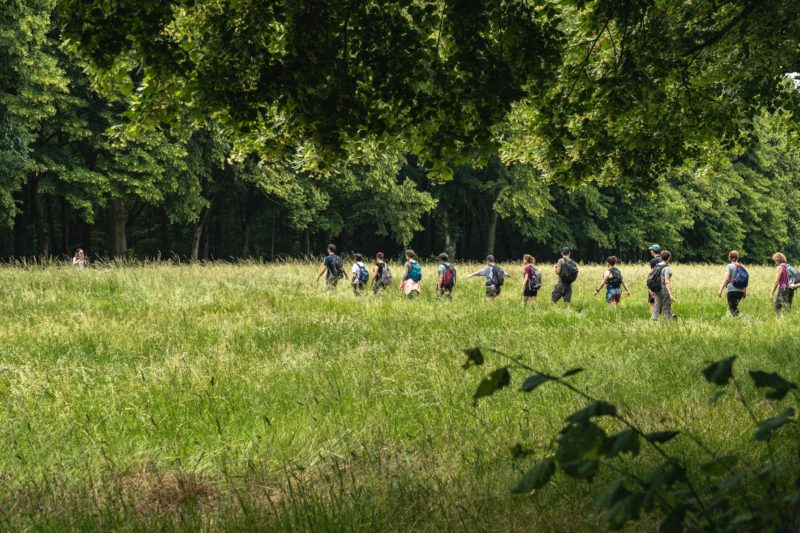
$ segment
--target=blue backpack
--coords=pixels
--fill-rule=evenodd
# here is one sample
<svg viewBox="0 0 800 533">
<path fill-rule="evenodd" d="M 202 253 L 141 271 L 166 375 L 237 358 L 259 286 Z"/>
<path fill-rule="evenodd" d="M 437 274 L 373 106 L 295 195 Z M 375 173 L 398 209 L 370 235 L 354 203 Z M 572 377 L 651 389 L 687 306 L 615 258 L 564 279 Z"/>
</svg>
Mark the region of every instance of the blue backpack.
<svg viewBox="0 0 800 533">
<path fill-rule="evenodd" d="M 416 282 L 420 281 L 422 277 L 422 270 L 420 265 L 417 261 L 412 261 L 412 266 L 411 270 L 409 274 L 409 278 Z"/>
<path fill-rule="evenodd" d="M 357 264 L 358 268 L 357 278 L 360 283 L 367 283 L 369 280 L 369 272 L 365 266 L 363 265 L 358 265 Z"/>
<path fill-rule="evenodd" d="M 736 265 L 737 269 L 731 279 L 731 283 L 735 288 L 739 289 L 743 289 L 748 287 L 749 281 L 749 275 L 747 271 L 744 267 L 739 264 Z"/>
</svg>

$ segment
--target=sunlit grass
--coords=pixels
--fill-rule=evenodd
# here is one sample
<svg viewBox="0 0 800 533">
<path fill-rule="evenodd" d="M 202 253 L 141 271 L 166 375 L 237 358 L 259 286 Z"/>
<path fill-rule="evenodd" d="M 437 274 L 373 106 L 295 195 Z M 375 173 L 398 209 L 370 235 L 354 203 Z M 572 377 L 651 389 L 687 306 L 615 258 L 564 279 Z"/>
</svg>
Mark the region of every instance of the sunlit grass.
<svg viewBox="0 0 800 533">
<path fill-rule="evenodd" d="M 105 266 L 84 271 L 61 268 L 0 268 L 0 500 L 0 518 L 7 527 L 82 528 L 113 527 L 257 527 L 271 529 L 563 529 L 590 527 L 597 519 L 586 507 L 591 487 L 558 478 L 550 490 L 532 497 L 512 498 L 508 490 L 518 475 L 508 450 L 518 441 L 540 449 L 547 446 L 567 411 L 580 403 L 557 388 L 545 387 L 528 396 L 506 390 L 472 408 L 471 397 L 482 372 L 461 370 L 462 347 L 490 346 L 523 357 L 533 366 L 556 371 L 579 366 L 588 369 L 574 383 L 616 402 L 649 431 L 671 426 L 689 427 L 713 446 L 729 449 L 749 443 L 753 427 L 731 397 L 712 405 L 700 372 L 708 361 L 738 353 L 737 367 L 776 370 L 793 379 L 799 378 L 797 317 L 776 318 L 768 299 L 773 269 L 751 268 L 751 297 L 742 303 L 742 319 L 728 319 L 724 300 L 715 297 L 723 271 L 721 266 L 675 265 L 675 323 L 651 324 L 644 294 L 645 265 L 621 266 L 633 293 L 614 313 L 594 291 L 603 273 L 600 266 L 582 266 L 571 310 L 549 305 L 549 294 L 555 281 L 551 265 L 541 266 L 545 276 L 539 302 L 525 309 L 518 300 L 521 265 L 503 265 L 513 274 L 497 301 L 484 301 L 482 279 L 464 279 L 480 265 L 459 265 L 460 280 L 452 303 L 433 298 L 435 265 L 425 266 L 422 296 L 409 302 L 394 288 L 384 294 L 355 296 L 346 284 L 330 295 L 314 280 L 319 266 L 300 262 L 271 266 L 254 264 Z M 691 459 L 701 453 L 685 441 L 673 444 Z M 766 416 L 772 406 L 755 400 L 755 409 Z"/>
</svg>

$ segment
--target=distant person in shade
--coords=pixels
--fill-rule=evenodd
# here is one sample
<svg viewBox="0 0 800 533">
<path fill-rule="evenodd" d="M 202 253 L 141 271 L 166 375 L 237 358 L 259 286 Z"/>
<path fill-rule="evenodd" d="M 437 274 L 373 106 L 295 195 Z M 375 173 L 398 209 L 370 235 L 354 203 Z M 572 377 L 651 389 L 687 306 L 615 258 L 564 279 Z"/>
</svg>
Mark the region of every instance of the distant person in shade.
<svg viewBox="0 0 800 533">
<path fill-rule="evenodd" d="M 72 259 L 72 267 L 79 269 L 83 269 L 87 266 L 88 262 L 85 252 L 82 248 L 78 248 L 75 253 Z"/>
</svg>

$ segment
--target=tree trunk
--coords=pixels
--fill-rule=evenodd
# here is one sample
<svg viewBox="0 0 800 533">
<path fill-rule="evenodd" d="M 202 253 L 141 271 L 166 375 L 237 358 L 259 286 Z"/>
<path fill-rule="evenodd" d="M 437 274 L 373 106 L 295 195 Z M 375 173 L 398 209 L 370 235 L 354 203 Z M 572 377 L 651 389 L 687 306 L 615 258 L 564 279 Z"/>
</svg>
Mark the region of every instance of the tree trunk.
<svg viewBox="0 0 800 533">
<path fill-rule="evenodd" d="M 193 229 L 191 249 L 191 261 L 196 262 L 198 261 L 200 250 L 201 239 L 208 217 L 209 211 L 209 207 L 203 207 L 201 211 L 200 216 L 197 222 L 195 222 Z"/>
<path fill-rule="evenodd" d="M 252 231 L 252 218 L 249 212 L 245 214 L 242 229 L 242 246 L 241 255 L 243 259 L 248 259 L 252 257 L 251 251 L 252 247 L 251 241 Z"/>
<path fill-rule="evenodd" d="M 27 228 L 29 220 L 30 202 L 29 188 L 26 182 L 18 193 L 21 200 L 21 209 L 16 215 L 14 221 L 14 256 L 18 259 L 26 257 L 28 253 L 27 240 Z"/>
<path fill-rule="evenodd" d="M 88 256 L 90 254 L 90 250 L 92 250 L 92 244 L 94 225 L 90 223 L 84 222 L 83 230 L 82 235 L 82 242 L 81 246 Z"/>
<path fill-rule="evenodd" d="M 169 225 L 169 216 L 166 207 L 162 207 L 160 211 L 160 231 L 161 243 L 160 247 L 162 259 L 168 258 L 170 254 Z"/>
<path fill-rule="evenodd" d="M 451 260 L 455 260 L 456 254 L 456 241 L 452 238 L 448 211 L 444 208 L 442 215 L 442 226 L 444 241 L 444 247 L 445 251 L 449 256 Z"/>
<path fill-rule="evenodd" d="M 306 257 L 309 257 L 311 254 L 310 235 L 310 231 L 307 227 L 304 231 L 304 253 Z"/>
<path fill-rule="evenodd" d="M 62 197 L 60 200 L 61 236 L 62 243 L 61 244 L 61 253 L 65 255 L 70 255 L 69 242 L 69 233 L 68 210 L 66 199 Z"/>
<path fill-rule="evenodd" d="M 493 255 L 495 250 L 496 233 L 497 225 L 497 214 L 493 209 L 491 213 L 487 232 L 486 243 L 487 241 L 486 254 L 489 255 Z"/>
<path fill-rule="evenodd" d="M 270 257 L 270 261 L 274 261 L 275 243 L 275 231 L 276 217 L 274 209 L 272 211 L 271 235 L 271 244 Z"/>
<path fill-rule="evenodd" d="M 42 256 L 49 255 L 49 236 L 46 229 L 42 207 L 38 190 L 38 176 L 32 176 L 29 181 L 30 187 L 31 211 L 33 217 L 36 239 L 37 251 L 37 255 Z"/>
<path fill-rule="evenodd" d="M 110 253 L 113 258 L 118 259 L 124 259 L 127 254 L 126 223 L 125 208 L 121 199 L 114 198 L 110 198 L 108 202 L 110 213 Z"/>
<path fill-rule="evenodd" d="M 53 200 L 51 195 L 44 195 L 44 205 L 47 224 L 48 244 L 47 255 L 53 253 L 55 247 L 54 242 L 57 238 L 56 235 L 55 222 L 53 210 Z"/>
<path fill-rule="evenodd" d="M 210 206 L 207 212 L 206 219 L 201 236 L 200 255 L 200 259 L 204 262 L 209 260 L 210 251 L 209 247 L 210 243 L 210 234 L 214 223 L 212 210 Z"/>
</svg>

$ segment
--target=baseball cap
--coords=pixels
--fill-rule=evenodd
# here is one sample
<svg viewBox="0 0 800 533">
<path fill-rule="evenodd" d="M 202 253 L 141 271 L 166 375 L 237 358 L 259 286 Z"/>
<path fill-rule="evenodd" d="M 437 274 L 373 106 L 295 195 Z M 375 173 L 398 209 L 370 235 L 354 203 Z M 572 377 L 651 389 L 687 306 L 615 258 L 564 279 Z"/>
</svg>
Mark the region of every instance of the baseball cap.
<svg viewBox="0 0 800 533">
<path fill-rule="evenodd" d="M 561 252 L 562 254 L 566 254 L 570 253 L 570 248 L 565 246 L 565 247 L 562 248 Z"/>
<path fill-rule="evenodd" d="M 495 259 L 493 255 L 487 255 L 486 260 L 487 261 L 491 261 L 491 262 L 495 261 Z"/>
<path fill-rule="evenodd" d="M 658 244 L 654 244 L 649 247 L 649 249 L 650 251 L 655 252 L 660 252 L 661 248 Z"/>
</svg>

